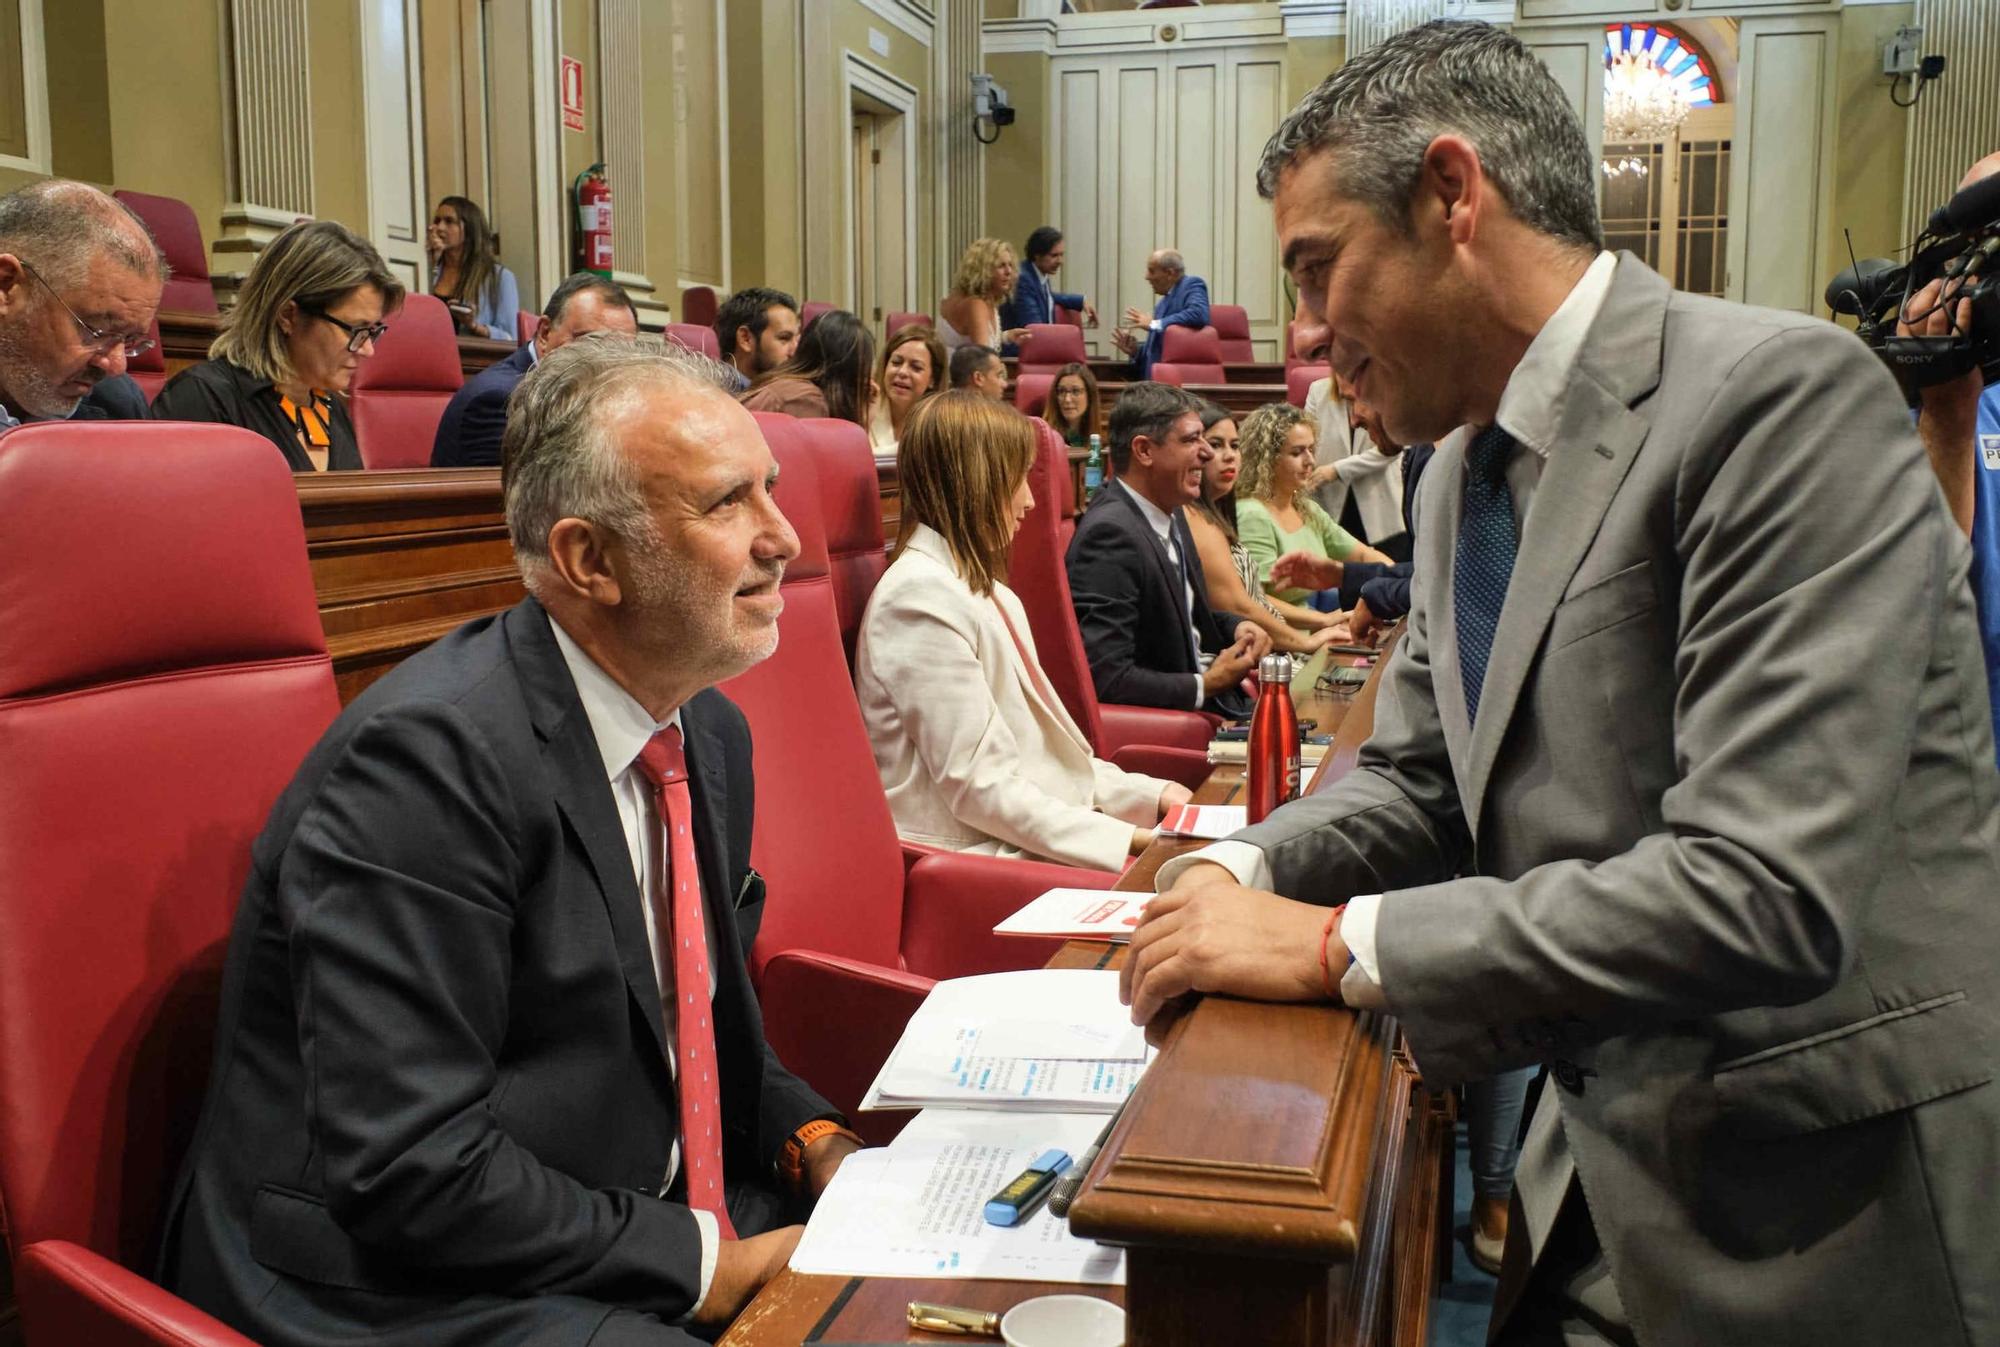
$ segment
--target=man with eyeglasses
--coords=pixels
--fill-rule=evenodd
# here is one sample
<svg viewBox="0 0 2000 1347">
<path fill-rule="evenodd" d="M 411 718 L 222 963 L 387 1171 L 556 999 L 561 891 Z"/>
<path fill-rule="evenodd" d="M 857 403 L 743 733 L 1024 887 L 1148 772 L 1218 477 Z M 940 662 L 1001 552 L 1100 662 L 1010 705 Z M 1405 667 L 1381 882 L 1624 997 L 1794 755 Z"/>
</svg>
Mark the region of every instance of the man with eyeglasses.
<svg viewBox="0 0 2000 1347">
<path fill-rule="evenodd" d="M 0 433 L 28 420 L 144 418 L 148 410 L 144 394 L 125 373 L 127 359 L 152 348 L 151 330 L 168 268 L 145 226 L 122 204 L 83 183 L 49 179 L 0 196 Z"/>
</svg>

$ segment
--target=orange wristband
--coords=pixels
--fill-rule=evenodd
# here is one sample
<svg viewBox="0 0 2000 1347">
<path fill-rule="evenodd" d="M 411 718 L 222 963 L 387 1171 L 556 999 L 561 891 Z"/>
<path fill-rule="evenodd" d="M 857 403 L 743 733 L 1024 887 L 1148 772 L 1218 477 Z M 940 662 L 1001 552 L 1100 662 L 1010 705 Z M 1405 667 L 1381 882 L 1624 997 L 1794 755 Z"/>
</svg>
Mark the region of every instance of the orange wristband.
<svg viewBox="0 0 2000 1347">
<path fill-rule="evenodd" d="M 1339 1001 L 1339 992 L 1330 972 L 1327 945 L 1333 931 L 1344 913 L 1346 904 L 1341 904 L 1331 910 L 1322 930 L 1322 937 L 1319 949 L 1319 963 L 1324 988 L 1329 999 Z M 1349 964 L 1353 959 L 1350 953 Z"/>
</svg>

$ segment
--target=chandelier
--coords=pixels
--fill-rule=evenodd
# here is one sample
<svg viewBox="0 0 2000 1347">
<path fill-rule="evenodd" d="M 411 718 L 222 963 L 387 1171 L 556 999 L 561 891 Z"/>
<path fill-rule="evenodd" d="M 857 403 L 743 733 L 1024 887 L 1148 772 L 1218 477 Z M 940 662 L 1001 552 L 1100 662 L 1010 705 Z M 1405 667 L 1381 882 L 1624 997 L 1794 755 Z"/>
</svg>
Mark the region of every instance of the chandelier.
<svg viewBox="0 0 2000 1347">
<path fill-rule="evenodd" d="M 1606 66 L 1604 96 L 1604 138 L 1611 143 L 1649 142 L 1669 139 L 1688 117 L 1689 103 L 1686 94 L 1676 81 L 1638 51 L 1623 51 L 1612 57 Z"/>
</svg>

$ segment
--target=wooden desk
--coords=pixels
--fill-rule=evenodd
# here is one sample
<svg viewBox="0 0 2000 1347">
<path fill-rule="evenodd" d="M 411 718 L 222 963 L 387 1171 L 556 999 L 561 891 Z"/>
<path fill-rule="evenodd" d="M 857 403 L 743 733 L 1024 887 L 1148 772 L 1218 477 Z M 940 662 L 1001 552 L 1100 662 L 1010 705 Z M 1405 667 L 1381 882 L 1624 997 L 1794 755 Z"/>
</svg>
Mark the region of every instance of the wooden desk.
<svg viewBox="0 0 2000 1347">
<path fill-rule="evenodd" d="M 1451 1113 L 1421 1090 L 1389 1018 L 1322 1005 L 1277 1007 L 1210 996 L 1166 1026 L 1160 1050 L 1071 1211 L 1077 1232 L 1128 1246 L 1128 1286 L 1083 1288 L 1014 1282 L 816 1277 L 785 1273 L 768 1285 L 721 1341 L 724 1347 L 761 1347 L 814 1341 L 933 1342 L 949 1340 L 908 1329 L 903 1310 L 912 1298 L 1001 1310 L 1036 1295 L 1081 1289 L 1128 1306 L 1130 1347 L 1232 1343 L 1422 1347 L 1438 1262 Z M 1323 656 L 1308 665 L 1293 686 L 1302 712 L 1334 732 L 1335 742 L 1313 781 L 1314 790 L 1349 770 L 1371 726 L 1378 677 L 1349 699 L 1313 687 Z M 1125 949 L 1097 942 L 1070 942 L 1049 962 L 1051 967 L 1117 968 Z M 1160 863 L 1200 843 L 1162 840 L 1120 879 L 1119 889 L 1148 889 Z M 1241 791 L 1242 768 L 1223 767 L 1195 795 L 1199 803 L 1223 803 Z"/>
</svg>

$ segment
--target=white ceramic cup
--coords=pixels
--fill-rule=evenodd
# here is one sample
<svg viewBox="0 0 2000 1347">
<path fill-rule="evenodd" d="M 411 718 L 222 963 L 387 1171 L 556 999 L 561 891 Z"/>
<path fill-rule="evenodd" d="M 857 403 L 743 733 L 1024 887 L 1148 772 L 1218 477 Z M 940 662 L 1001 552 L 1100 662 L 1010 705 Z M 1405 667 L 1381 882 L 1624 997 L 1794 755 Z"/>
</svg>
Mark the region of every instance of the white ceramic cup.
<svg viewBox="0 0 2000 1347">
<path fill-rule="evenodd" d="M 1105 1300 L 1089 1295 L 1065 1294 L 1034 1298 L 1015 1305 L 1001 1320 L 1001 1335 L 1008 1347 L 1123 1347 L 1125 1340 L 1125 1314 L 1123 1309 Z"/>
</svg>

